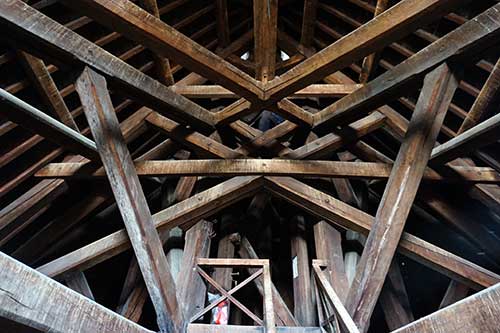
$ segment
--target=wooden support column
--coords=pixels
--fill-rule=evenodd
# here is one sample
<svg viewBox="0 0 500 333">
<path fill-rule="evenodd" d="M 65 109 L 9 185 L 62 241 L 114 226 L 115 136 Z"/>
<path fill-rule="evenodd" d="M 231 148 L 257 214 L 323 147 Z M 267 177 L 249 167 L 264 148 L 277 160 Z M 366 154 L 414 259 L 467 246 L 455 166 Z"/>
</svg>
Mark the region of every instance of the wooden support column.
<svg viewBox="0 0 500 333">
<path fill-rule="evenodd" d="M 316 24 L 316 20 L 317 8 L 318 0 L 304 0 L 301 36 L 300 43 L 303 47 L 308 48 L 312 46 L 314 38 L 314 32 Z"/>
<path fill-rule="evenodd" d="M 293 218 L 291 222 L 291 258 L 294 295 L 294 312 L 296 320 L 303 326 L 315 326 L 317 323 L 316 309 L 313 297 L 310 269 L 310 261 L 307 246 L 307 237 L 305 228 L 306 224 L 303 216 L 298 215 Z"/>
<path fill-rule="evenodd" d="M 362 67 L 359 80 L 362 83 L 366 83 L 369 79 L 375 69 L 376 69 L 378 60 L 380 57 L 381 51 L 371 54 L 363 59 Z M 375 18 L 387 9 L 389 4 L 389 0 L 377 0 L 374 16 Z"/>
<path fill-rule="evenodd" d="M 216 0 L 216 12 L 217 34 L 217 39 L 219 48 L 226 48 L 230 43 L 230 34 L 228 18 L 228 13 L 227 0 Z"/>
<path fill-rule="evenodd" d="M 205 304 L 206 288 L 202 279 L 196 271 L 195 267 L 197 258 L 209 258 L 211 240 L 213 232 L 213 227 L 211 222 L 201 220 L 186 232 L 184 252 L 182 260 L 181 269 L 176 284 L 177 294 L 180 302 L 183 306 L 183 310 L 187 319 L 191 318 L 195 314 L 203 309 Z"/>
<path fill-rule="evenodd" d="M 374 225 L 368 237 L 353 284 L 350 290 L 346 305 L 361 331 L 367 331 L 371 316 L 384 282 L 410 210 L 432 149 L 454 93 L 458 85 L 458 81 L 445 63 L 427 75 L 406 135 L 399 152 L 381 202 L 376 215 Z"/>
<path fill-rule="evenodd" d="M 345 301 L 349 287 L 344 265 L 342 246 L 341 241 L 341 233 L 324 221 L 319 221 L 314 227 L 315 246 L 317 259 L 324 260 L 327 262 L 327 275 L 332 286 L 342 301 L 343 303 Z"/>
<path fill-rule="evenodd" d="M 171 69 L 169 60 L 163 56 L 153 53 L 154 58 L 157 71 L 157 76 L 159 81 L 167 85 L 172 85 L 175 83 Z M 140 0 L 141 6 L 147 11 L 156 17 L 156 18 L 161 19 L 158 7 L 157 0 Z"/>
<path fill-rule="evenodd" d="M 86 116 L 107 174 L 119 209 L 125 224 L 126 229 L 133 248 L 147 288 L 156 311 L 159 328 L 164 331 L 181 330 L 185 323 L 183 313 L 176 294 L 174 282 L 157 232 L 129 152 L 122 136 L 104 78 L 86 67 L 82 74 L 77 81 L 76 86 Z"/>
<path fill-rule="evenodd" d="M 135 333 L 152 333 L 152 332 L 124 318 L 68 288 L 0 252 L 0 306 L 0 316 L 45 332 L 64 333 L 126 332 Z"/>
<path fill-rule="evenodd" d="M 474 103 L 456 134 L 459 135 L 476 125 L 478 123 L 482 121 L 496 110 L 500 101 L 500 58 L 499 58 Z"/>
<path fill-rule="evenodd" d="M 264 83 L 266 83 L 274 78 L 275 74 L 277 42 L 277 32 L 278 0 L 253 0 L 254 26 L 255 59 L 256 71 L 256 78 Z"/>
</svg>

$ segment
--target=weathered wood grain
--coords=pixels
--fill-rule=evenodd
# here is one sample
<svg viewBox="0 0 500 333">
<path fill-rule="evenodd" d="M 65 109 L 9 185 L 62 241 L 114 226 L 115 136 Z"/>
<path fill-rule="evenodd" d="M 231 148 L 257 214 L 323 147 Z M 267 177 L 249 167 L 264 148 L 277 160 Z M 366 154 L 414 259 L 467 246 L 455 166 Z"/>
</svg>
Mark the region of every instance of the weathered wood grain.
<svg viewBox="0 0 500 333">
<path fill-rule="evenodd" d="M 131 332 L 152 332 L 120 316 L 83 296 L 0 252 L 0 263 L 2 268 L 0 272 L 0 315 L 39 330 L 60 333 Z"/>
<path fill-rule="evenodd" d="M 161 330 L 180 330 L 185 323 L 183 313 L 176 294 L 174 282 L 165 255 L 140 183 L 135 171 L 133 162 L 119 127 L 119 123 L 113 108 L 104 77 L 86 67 L 76 82 L 76 89 L 80 97 L 84 111 L 97 146 L 117 204 L 124 222 L 131 243 L 133 248 L 147 288 L 156 311 L 158 324 Z"/>
</svg>

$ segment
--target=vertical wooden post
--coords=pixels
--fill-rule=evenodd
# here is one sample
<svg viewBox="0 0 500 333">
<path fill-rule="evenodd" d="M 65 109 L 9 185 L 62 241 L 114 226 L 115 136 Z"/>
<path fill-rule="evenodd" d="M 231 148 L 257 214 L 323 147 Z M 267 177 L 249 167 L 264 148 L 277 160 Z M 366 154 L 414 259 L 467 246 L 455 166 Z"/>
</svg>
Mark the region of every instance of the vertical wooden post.
<svg viewBox="0 0 500 333">
<path fill-rule="evenodd" d="M 228 19 L 228 15 L 227 0 L 216 0 L 216 10 L 217 32 L 218 46 L 221 48 L 226 48 L 230 43 L 230 33 Z"/>
<path fill-rule="evenodd" d="M 277 44 L 277 29 L 278 1 L 276 0 L 253 0 L 254 24 L 255 59 L 256 69 L 256 78 L 265 83 L 273 79 L 275 74 L 275 68 Z"/>
<path fill-rule="evenodd" d="M 311 282 L 310 265 L 305 228 L 305 220 L 303 216 L 295 216 L 291 222 L 291 249 L 294 299 L 294 315 L 298 322 L 303 326 L 315 326 L 317 318 L 315 311 Z"/>
<path fill-rule="evenodd" d="M 268 261 L 263 267 L 263 274 L 262 276 L 263 280 L 264 298 L 263 296 L 264 302 L 263 300 L 264 306 L 264 317 L 265 329 L 266 333 L 276 333 L 276 328 L 274 315 L 273 296 L 272 290 L 271 275 L 269 261 Z"/>
<path fill-rule="evenodd" d="M 184 325 L 184 317 L 176 295 L 175 286 L 158 234 L 155 227 L 131 157 L 120 130 L 119 123 L 113 108 L 104 77 L 86 67 L 76 83 L 76 89 L 80 97 L 85 114 L 87 118 L 113 192 L 146 285 L 157 314 L 159 328 L 163 331 L 180 331 Z"/>
</svg>

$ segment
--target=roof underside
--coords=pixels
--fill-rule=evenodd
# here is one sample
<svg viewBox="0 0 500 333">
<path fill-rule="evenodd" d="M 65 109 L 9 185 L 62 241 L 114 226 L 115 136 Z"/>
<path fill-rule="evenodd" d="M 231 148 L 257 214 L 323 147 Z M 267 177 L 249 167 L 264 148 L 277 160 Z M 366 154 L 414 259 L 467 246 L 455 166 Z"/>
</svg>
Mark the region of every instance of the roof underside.
<svg viewBox="0 0 500 333">
<path fill-rule="evenodd" d="M 341 0 L 135 0 L 0 0 L 0 252 L 0 318 L 0 331 L 27 332 L 52 330 L 57 332 L 178 330 L 207 305 L 206 290 L 215 294 L 217 287 L 206 287 L 194 269 L 197 258 L 269 259 L 274 291 L 274 320 L 266 309 L 266 284 L 250 284 L 233 295 L 263 320 L 262 326 L 324 326 L 330 333 L 339 324 L 345 332 L 390 332 L 410 323 L 400 332 L 497 332 L 492 318 L 499 315 L 500 290 L 492 286 L 500 281 L 500 166 L 498 134 L 500 91 L 500 3 L 492 0 Z M 227 291 L 255 273 L 244 264 L 206 271 Z M 231 298 L 230 324 L 256 325 L 260 322 L 239 309 Z M 69 314 L 95 312 L 100 319 L 86 319 L 73 325 Z M 12 305 L 21 300 L 34 300 L 26 311 Z M 51 278 L 88 297 L 81 300 Z M 432 313 L 469 296 L 441 313 Z M 46 311 L 58 319 L 49 319 L 36 311 Z M 68 300 L 65 306 L 57 304 L 58 296 Z M 192 326 L 192 333 L 209 329 Z M 197 322 L 209 323 L 208 315 Z M 322 322 L 334 313 L 331 323 Z M 266 282 L 266 264 L 261 279 Z"/>
</svg>

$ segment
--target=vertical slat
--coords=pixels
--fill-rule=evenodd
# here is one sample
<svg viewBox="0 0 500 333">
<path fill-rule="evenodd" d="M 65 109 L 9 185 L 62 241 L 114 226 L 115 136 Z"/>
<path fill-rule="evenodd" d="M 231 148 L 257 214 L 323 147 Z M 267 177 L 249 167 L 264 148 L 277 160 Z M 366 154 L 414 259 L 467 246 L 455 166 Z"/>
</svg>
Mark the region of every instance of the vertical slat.
<svg viewBox="0 0 500 333">
<path fill-rule="evenodd" d="M 276 329 L 274 313 L 273 299 L 272 292 L 271 275 L 269 261 L 263 267 L 263 274 L 262 276 L 263 280 L 264 298 L 263 296 L 264 302 L 264 313 L 265 333 L 275 333 Z"/>
</svg>

